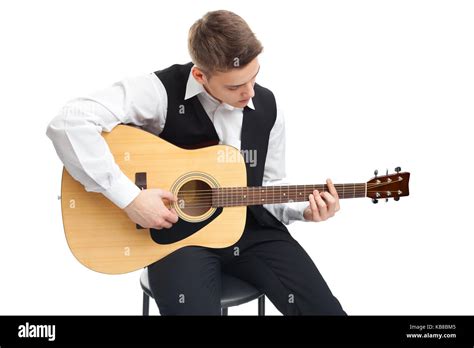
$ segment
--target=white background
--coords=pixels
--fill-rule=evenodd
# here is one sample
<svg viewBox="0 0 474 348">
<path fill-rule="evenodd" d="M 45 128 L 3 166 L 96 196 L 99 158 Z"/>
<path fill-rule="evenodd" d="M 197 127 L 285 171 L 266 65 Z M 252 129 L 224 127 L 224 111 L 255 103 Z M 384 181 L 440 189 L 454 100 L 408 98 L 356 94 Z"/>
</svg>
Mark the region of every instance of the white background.
<svg viewBox="0 0 474 348">
<path fill-rule="evenodd" d="M 343 200 L 338 215 L 324 223 L 295 223 L 289 226 L 292 234 L 306 249 L 349 315 L 474 314 L 472 191 L 469 181 L 474 169 L 471 151 L 474 147 L 471 122 L 474 111 L 474 3 L 467 1 L 176 1 L 79 1 L 9 1 L 0 4 L 0 33 L 1 155 L 0 314 L 141 314 L 140 272 L 116 276 L 94 273 L 78 263 L 68 249 L 62 228 L 59 203 L 61 164 L 45 132 L 48 123 L 68 100 L 107 86 L 125 77 L 151 72 L 176 63 L 188 62 L 186 35 L 191 24 L 209 10 L 230 9 L 245 18 L 265 46 L 259 83 L 275 91 L 286 109 L 288 173 L 294 183 L 323 183 L 328 176 L 336 183 L 368 181 L 377 167 L 381 173 L 399 166 L 412 173 L 410 197 L 373 206 L 369 199 Z M 258 305 L 254 302 L 230 310 L 230 314 L 255 314 Z M 267 301 L 267 314 L 280 313 Z M 151 304 L 151 314 L 159 314 L 155 304 Z"/>
</svg>

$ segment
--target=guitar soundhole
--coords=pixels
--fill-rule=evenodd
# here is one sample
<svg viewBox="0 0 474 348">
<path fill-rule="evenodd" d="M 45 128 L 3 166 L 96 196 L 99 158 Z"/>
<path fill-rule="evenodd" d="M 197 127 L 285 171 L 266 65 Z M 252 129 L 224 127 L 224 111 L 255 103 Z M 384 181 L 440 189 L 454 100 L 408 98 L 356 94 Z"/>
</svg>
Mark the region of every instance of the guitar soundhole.
<svg viewBox="0 0 474 348">
<path fill-rule="evenodd" d="M 211 188 L 206 182 L 199 180 L 190 180 L 181 187 L 178 192 L 178 205 L 180 209 L 186 214 L 193 217 L 197 217 L 203 215 L 211 209 L 212 205 L 212 193 Z"/>
</svg>

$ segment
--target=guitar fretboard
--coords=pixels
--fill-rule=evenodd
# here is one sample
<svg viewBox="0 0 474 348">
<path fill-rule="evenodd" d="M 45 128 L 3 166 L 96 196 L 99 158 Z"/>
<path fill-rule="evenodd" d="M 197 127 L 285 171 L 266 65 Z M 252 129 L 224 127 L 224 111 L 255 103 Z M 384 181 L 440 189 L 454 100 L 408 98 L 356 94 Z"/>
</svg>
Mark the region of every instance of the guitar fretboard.
<svg viewBox="0 0 474 348">
<path fill-rule="evenodd" d="M 242 187 L 212 188 L 212 207 L 219 207 L 241 206 L 271 204 L 283 203 L 300 202 L 309 200 L 308 196 L 315 190 L 321 192 L 329 190 L 326 184 L 322 185 L 300 185 L 278 186 Z M 366 197 L 366 183 L 349 183 L 347 184 L 336 184 L 334 185 L 340 199 L 357 198 Z"/>
</svg>

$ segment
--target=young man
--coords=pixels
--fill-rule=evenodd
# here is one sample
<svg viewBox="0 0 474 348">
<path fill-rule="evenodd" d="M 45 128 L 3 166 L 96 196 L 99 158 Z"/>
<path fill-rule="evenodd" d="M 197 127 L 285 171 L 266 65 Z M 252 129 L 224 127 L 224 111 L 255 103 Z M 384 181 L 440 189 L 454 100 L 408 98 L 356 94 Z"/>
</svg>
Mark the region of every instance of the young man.
<svg viewBox="0 0 474 348">
<path fill-rule="evenodd" d="M 179 220 L 176 212 L 167 208 L 161 199 L 177 199 L 163 188 L 140 190 L 119 170 L 101 134 L 102 130 L 108 132 L 121 123 L 137 125 L 178 146 L 186 148 L 206 146 L 213 143 L 226 144 L 256 154 L 255 163 L 246 163 L 249 187 L 281 183 L 285 175 L 285 137 L 283 116 L 271 91 L 255 83 L 260 68 L 258 57 L 263 48 L 245 21 L 234 13 L 227 11 L 208 12 L 190 28 L 188 45 L 192 63 L 173 66 L 155 73 L 124 80 L 100 92 L 71 101 L 49 125 L 47 132 L 67 170 L 90 191 L 100 192 L 125 211 L 131 220 L 146 228 L 169 228 Z M 339 200 L 333 184 L 328 180 L 329 192 L 314 192 L 306 202 L 248 207 L 246 225 L 243 235 L 235 245 L 221 249 L 198 247 L 184 247 L 148 267 L 151 288 L 162 315 L 220 315 L 221 272 L 223 271 L 247 281 L 264 292 L 281 313 L 288 315 L 346 315 L 340 304 L 332 294 L 310 257 L 289 233 L 285 225 L 295 221 L 322 221 L 332 217 L 339 208 Z"/>
</svg>

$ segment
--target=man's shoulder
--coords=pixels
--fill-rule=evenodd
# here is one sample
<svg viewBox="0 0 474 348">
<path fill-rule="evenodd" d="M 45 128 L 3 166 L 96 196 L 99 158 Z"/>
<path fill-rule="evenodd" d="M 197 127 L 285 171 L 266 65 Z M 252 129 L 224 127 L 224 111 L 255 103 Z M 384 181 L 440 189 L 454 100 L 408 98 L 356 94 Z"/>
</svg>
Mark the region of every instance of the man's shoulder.
<svg viewBox="0 0 474 348">
<path fill-rule="evenodd" d="M 275 97 L 273 92 L 270 89 L 263 86 L 257 83 L 255 83 L 254 88 L 255 94 L 260 97 L 271 100 L 271 101 L 275 101 Z"/>
<path fill-rule="evenodd" d="M 190 71 L 193 65 L 192 61 L 185 64 L 174 64 L 168 67 L 154 72 L 158 77 L 173 74 L 189 74 Z"/>
<path fill-rule="evenodd" d="M 168 93 L 172 93 L 170 92 L 173 91 L 179 95 L 184 95 L 187 83 L 193 63 L 192 62 L 185 64 L 174 64 L 164 69 L 153 72 L 161 82 L 165 88 Z"/>
</svg>

